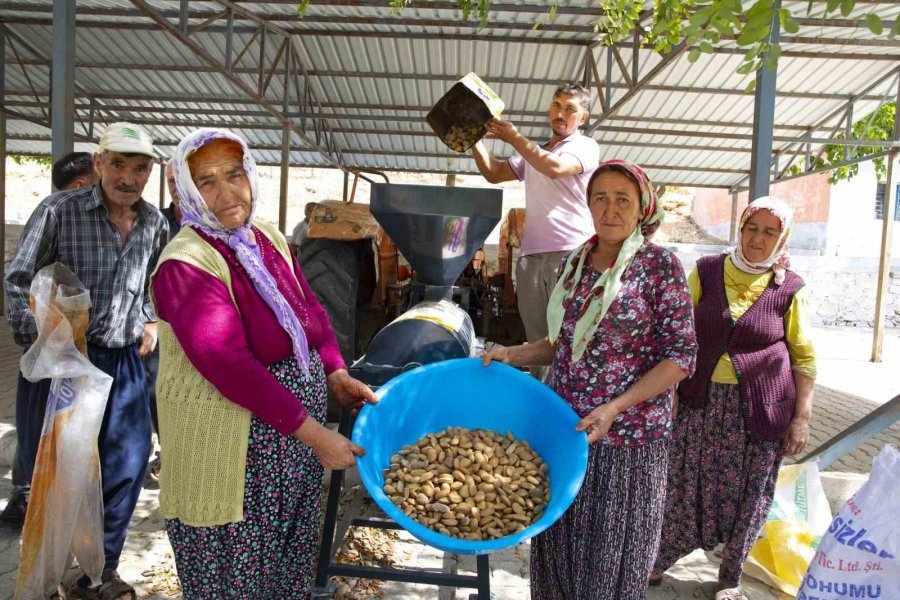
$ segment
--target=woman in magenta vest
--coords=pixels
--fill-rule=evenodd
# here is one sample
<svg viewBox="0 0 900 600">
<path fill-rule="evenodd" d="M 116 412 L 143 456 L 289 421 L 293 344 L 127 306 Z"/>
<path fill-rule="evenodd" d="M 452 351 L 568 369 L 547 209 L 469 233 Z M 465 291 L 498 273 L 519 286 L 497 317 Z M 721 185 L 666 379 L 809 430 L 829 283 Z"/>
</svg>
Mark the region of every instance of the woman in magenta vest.
<svg viewBox="0 0 900 600">
<path fill-rule="evenodd" d="M 695 374 L 678 385 L 677 397 L 680 407 L 669 449 L 669 476 L 664 529 L 651 585 L 662 582 L 662 574 L 682 557 L 696 549 L 712 550 L 719 543 L 724 544 L 717 600 L 743 599 L 739 586 L 743 564 L 766 519 L 771 504 L 782 457 L 799 454 L 806 445 L 816 371 L 814 350 L 809 338 L 808 309 L 801 278 L 789 270 L 788 245 L 793 218 L 790 208 L 781 200 L 765 196 L 751 203 L 741 216 L 738 245 L 724 254 L 702 257 L 689 277 L 699 349 Z"/>
<path fill-rule="evenodd" d="M 616 160 L 600 164 L 587 184 L 588 203 L 596 234 L 564 259 L 547 311 L 549 338 L 516 347 L 492 349 L 484 358 L 514 365 L 552 365 L 548 384 L 583 417 L 577 429 L 587 431 L 590 450 L 584 484 L 573 504 L 561 519 L 533 541 L 531 557 L 531 597 L 537 600 L 642 600 L 646 595 L 648 579 L 658 545 L 666 498 L 667 440 L 671 427 L 672 387 L 693 371 L 696 351 L 690 296 L 682 267 L 676 256 L 648 241 L 662 220 L 663 212 L 648 176 L 636 165 Z"/>
</svg>

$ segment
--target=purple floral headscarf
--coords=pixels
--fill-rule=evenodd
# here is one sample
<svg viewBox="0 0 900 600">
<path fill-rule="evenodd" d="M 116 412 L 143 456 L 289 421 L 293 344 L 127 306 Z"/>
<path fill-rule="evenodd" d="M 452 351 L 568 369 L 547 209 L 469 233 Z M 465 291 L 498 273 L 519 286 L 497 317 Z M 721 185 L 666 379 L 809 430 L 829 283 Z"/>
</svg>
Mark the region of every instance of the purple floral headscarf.
<svg viewBox="0 0 900 600">
<path fill-rule="evenodd" d="M 294 354 L 304 372 L 308 374 L 309 352 L 306 334 L 294 311 L 280 291 L 274 278 L 262 261 L 258 245 L 250 236 L 251 224 L 258 202 L 258 183 L 255 162 L 244 140 L 232 132 L 220 129 L 199 129 L 187 135 L 177 146 L 173 159 L 176 188 L 180 201 L 183 225 L 191 227 L 225 243 L 235 252 L 238 261 L 248 274 L 256 290 L 274 313 L 279 323 L 291 338 Z M 243 166 L 251 187 L 251 209 L 248 221 L 236 229 L 226 229 L 209 208 L 194 183 L 187 161 L 190 156 L 203 146 L 217 139 L 229 140 L 239 144 L 243 153 Z"/>
</svg>

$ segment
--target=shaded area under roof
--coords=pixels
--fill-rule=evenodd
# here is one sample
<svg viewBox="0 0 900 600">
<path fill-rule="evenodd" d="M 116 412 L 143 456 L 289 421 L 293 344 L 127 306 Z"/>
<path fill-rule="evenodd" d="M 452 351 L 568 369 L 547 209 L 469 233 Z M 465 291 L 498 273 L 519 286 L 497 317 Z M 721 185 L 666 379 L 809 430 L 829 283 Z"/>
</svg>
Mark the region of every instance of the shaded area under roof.
<svg viewBox="0 0 900 600">
<path fill-rule="evenodd" d="M 233 128 L 246 138 L 261 164 L 280 164 L 284 122 L 291 125 L 291 165 L 466 173 L 477 172 L 472 158 L 447 150 L 423 121 L 428 108 L 462 75 L 474 70 L 506 101 L 506 116 L 536 141 L 548 135 L 546 111 L 554 86 L 563 81 L 580 81 L 592 90 L 590 134 L 599 142 L 603 158 L 624 158 L 645 166 L 655 182 L 731 188 L 742 184 L 750 170 L 754 95 L 744 91 L 752 76 L 735 73 L 743 55 L 729 39 L 691 65 L 684 51 L 666 57 L 624 42 L 611 49 L 600 46 L 592 27 L 599 9 L 592 1 L 560 2 L 556 19 L 548 24 L 547 6 L 540 2 L 494 3 L 489 26 L 478 31 L 474 18 L 463 24 L 454 2 L 414 2 L 397 17 L 382 2 L 371 0 L 313 0 L 304 19 L 298 18 L 296 0 L 252 3 L 191 2 L 184 20 L 177 1 L 80 0 L 77 5 L 75 95 L 76 141 L 90 143 L 109 121 L 129 120 L 147 127 L 165 157 L 190 129 L 203 125 Z M 874 10 L 889 24 L 900 14 L 900 2 L 859 3 L 849 18 L 822 17 L 818 4 L 807 17 L 807 2 L 784 1 L 802 24 L 798 35 L 783 35 L 775 111 L 773 179 L 786 170 L 789 158 L 814 154 L 844 128 L 847 117 L 857 120 L 896 96 L 900 71 L 900 41 L 872 34 L 859 19 Z M 0 1 L 0 19 L 6 32 L 5 105 L 8 117 L 8 153 L 48 153 L 52 1 Z M 495 155 L 508 155 L 513 150 L 500 142 L 489 142 Z"/>
</svg>

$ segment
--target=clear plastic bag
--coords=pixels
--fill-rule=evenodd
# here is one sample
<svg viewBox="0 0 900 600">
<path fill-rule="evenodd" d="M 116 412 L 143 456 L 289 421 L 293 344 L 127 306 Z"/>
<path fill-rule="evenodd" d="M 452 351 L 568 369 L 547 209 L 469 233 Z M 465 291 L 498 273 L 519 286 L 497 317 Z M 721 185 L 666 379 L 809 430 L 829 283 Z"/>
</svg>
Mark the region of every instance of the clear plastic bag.
<svg viewBox="0 0 900 600">
<path fill-rule="evenodd" d="M 86 334 L 89 321 L 90 294 L 70 270 L 59 262 L 40 270 L 31 284 L 30 303 L 38 326 L 38 339 L 21 360 L 21 371 L 30 382 L 50 378 L 52 382 L 31 485 L 31 494 L 23 532 L 15 596 L 17 600 L 43 600 L 52 595 L 75 557 L 83 571 L 98 585 L 104 564 L 102 488 L 97 440 L 113 378 L 92 365 L 87 357 Z"/>
</svg>

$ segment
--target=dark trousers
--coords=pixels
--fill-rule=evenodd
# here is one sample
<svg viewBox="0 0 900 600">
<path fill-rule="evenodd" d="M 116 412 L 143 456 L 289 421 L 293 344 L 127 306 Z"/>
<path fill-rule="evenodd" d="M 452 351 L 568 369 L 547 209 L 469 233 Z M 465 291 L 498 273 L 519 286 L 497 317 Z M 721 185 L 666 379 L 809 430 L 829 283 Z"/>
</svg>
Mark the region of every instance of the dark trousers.
<svg viewBox="0 0 900 600">
<path fill-rule="evenodd" d="M 45 414 L 51 384 L 51 380 L 47 379 L 32 383 L 24 378 L 20 370 L 18 374 L 18 380 L 16 396 L 15 417 L 17 436 L 17 442 L 16 453 L 13 471 L 13 483 L 18 493 L 29 494 L 31 481 Z"/>
<path fill-rule="evenodd" d="M 159 437 L 158 415 L 156 397 L 156 383 L 159 365 L 159 348 L 158 344 L 155 350 L 143 359 L 145 369 L 151 419 L 153 429 Z"/>
<path fill-rule="evenodd" d="M 138 500 L 146 472 L 151 443 L 150 413 L 145 368 L 137 350 L 137 344 L 128 347 L 111 349 L 89 344 L 88 351 L 91 362 L 98 368 L 114 378 L 100 431 L 98 443 L 100 457 L 104 510 L 104 547 L 106 555 L 105 568 L 117 568 L 127 533 L 129 523 Z"/>
</svg>

